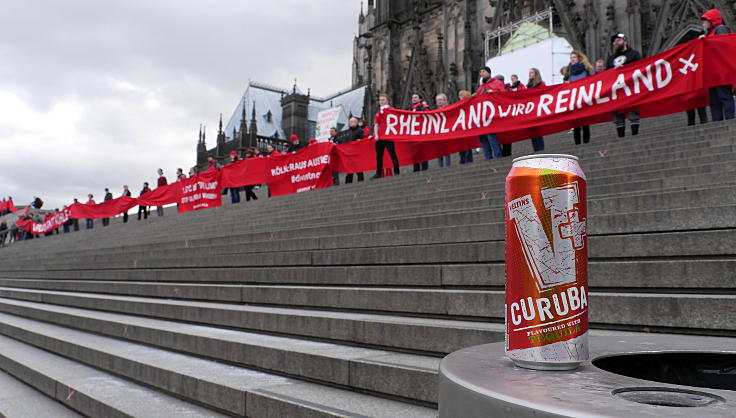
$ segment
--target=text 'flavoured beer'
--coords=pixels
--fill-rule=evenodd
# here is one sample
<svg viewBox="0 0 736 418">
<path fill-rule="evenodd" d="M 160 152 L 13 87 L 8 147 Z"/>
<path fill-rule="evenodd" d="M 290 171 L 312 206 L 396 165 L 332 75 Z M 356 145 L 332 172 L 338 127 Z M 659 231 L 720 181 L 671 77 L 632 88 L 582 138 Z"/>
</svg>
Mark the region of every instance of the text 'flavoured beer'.
<svg viewBox="0 0 736 418">
<path fill-rule="evenodd" d="M 587 213 L 586 178 L 575 157 L 566 155 L 535 155 L 516 159 L 506 180 L 506 301 L 505 305 L 506 353 L 518 366 L 543 370 L 559 370 L 572 369 L 588 358 Z"/>
</svg>

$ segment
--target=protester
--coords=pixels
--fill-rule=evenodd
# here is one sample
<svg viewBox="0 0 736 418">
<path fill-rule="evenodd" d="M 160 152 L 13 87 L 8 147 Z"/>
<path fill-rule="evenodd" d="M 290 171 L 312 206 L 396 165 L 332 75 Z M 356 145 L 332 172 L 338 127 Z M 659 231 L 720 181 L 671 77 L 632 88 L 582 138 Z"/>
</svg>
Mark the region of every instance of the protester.
<svg viewBox="0 0 736 418">
<path fill-rule="evenodd" d="M 570 79 L 569 66 L 564 66 L 560 68 L 560 73 L 563 77 L 563 83 L 570 81 Z"/>
<path fill-rule="evenodd" d="M 540 72 L 537 68 L 531 68 L 529 71 L 529 80 L 526 86 L 529 89 L 533 88 L 537 88 L 547 86 L 542 79 Z M 544 137 L 535 137 L 531 139 L 533 150 L 536 152 L 544 150 Z"/>
<path fill-rule="evenodd" d="M 691 109 L 686 111 L 687 119 L 687 126 L 691 126 L 695 125 L 696 121 L 696 112 L 701 125 L 708 122 L 707 107 L 700 107 L 696 109 Z"/>
<path fill-rule="evenodd" d="M 94 225 L 94 220 L 92 219 L 86 219 L 86 229 L 92 229 Z M 88 194 L 88 200 L 85 204 L 91 206 L 96 204 L 94 200 L 93 201 L 93 196 L 92 194 Z"/>
<path fill-rule="evenodd" d="M 590 75 L 592 75 L 594 70 L 587 56 L 582 51 L 573 51 L 570 55 L 570 62 L 568 66 L 569 78 L 569 82 L 573 82 L 584 78 Z M 590 128 L 588 124 L 584 126 L 574 128 L 574 141 L 576 145 L 583 143 L 589 143 L 590 137 Z"/>
<path fill-rule="evenodd" d="M 512 143 L 508 143 L 500 144 L 502 157 L 511 156 L 512 150 Z M 494 76 L 494 77 L 503 83 L 505 83 L 505 79 L 503 75 L 498 74 Z M 505 91 L 510 91 L 510 85 L 508 84 L 504 84 L 504 87 Z"/>
<path fill-rule="evenodd" d="M 79 220 L 77 219 L 73 219 L 73 230 L 75 231 L 79 231 Z M 78 204 L 80 203 L 77 198 L 74 198 L 73 200 L 73 204 Z"/>
<path fill-rule="evenodd" d="M 336 145 L 340 143 L 338 136 L 337 128 L 333 126 L 329 130 L 330 135 L 327 141 Z M 333 182 L 333 186 L 339 186 L 340 182 L 340 174 L 337 170 L 333 170 L 332 173 Z"/>
<path fill-rule="evenodd" d="M 0 224 L 0 247 L 4 246 L 6 239 L 7 236 L 9 232 L 7 221 L 3 220 Z"/>
<path fill-rule="evenodd" d="M 374 121 L 374 128 L 376 140 L 376 172 L 372 179 L 377 179 L 383 177 L 383 159 L 384 151 L 387 150 L 391 158 L 393 165 L 393 174 L 398 175 L 400 174 L 400 168 L 398 159 L 393 141 L 380 139 L 378 136 L 379 129 L 377 121 Z M 389 98 L 387 94 L 383 93 L 379 95 L 379 110 L 376 117 L 386 108 L 390 107 Z"/>
<path fill-rule="evenodd" d="M 625 34 L 620 33 L 611 37 L 613 53 L 608 59 L 607 64 L 607 69 L 619 69 L 623 66 L 630 63 L 641 59 L 641 54 L 636 50 L 629 47 L 627 38 Z M 613 119 L 617 130 L 618 137 L 624 137 L 626 129 L 625 119 L 628 113 L 632 136 L 638 135 L 640 123 L 640 114 L 639 110 L 631 110 L 627 113 L 620 113 L 616 111 L 612 112 Z"/>
<path fill-rule="evenodd" d="M 141 214 L 143 214 L 144 219 L 147 219 L 148 215 L 147 207 L 143 205 L 139 205 L 138 217 L 137 218 L 139 222 L 141 219 Z M 139 194 L 139 197 L 141 197 L 152 190 L 149 187 L 149 183 L 144 181 L 143 186 L 143 187 Z"/>
<path fill-rule="evenodd" d="M 191 167 L 189 171 L 188 176 L 189 178 L 193 177 L 197 175 L 197 171 L 196 167 Z"/>
<path fill-rule="evenodd" d="M 735 115 L 735 106 L 733 94 L 733 89 L 731 85 L 724 85 L 720 86 L 712 87 L 708 89 L 711 112 L 711 117 L 712 121 L 720 121 L 724 119 L 733 119 Z M 706 33 L 700 37 L 707 37 L 731 33 L 730 29 L 724 25 L 723 19 L 719 10 L 715 9 L 710 9 L 701 16 L 702 27 Z"/>
<path fill-rule="evenodd" d="M 128 186 L 124 184 L 123 189 L 122 196 L 131 197 L 132 194 L 131 193 Z M 123 214 L 123 222 L 126 223 L 127 223 L 128 219 L 128 210 L 126 210 Z"/>
<path fill-rule="evenodd" d="M 288 147 L 286 152 L 289 153 L 294 153 L 302 149 L 305 145 L 301 143 L 297 135 L 293 134 L 290 137 L 290 143 Z"/>
<path fill-rule="evenodd" d="M 211 156 L 208 156 L 207 159 L 208 166 L 208 170 L 214 169 L 219 171 L 224 167 Z"/>
<path fill-rule="evenodd" d="M 430 110 L 427 104 L 423 99 L 420 93 L 413 93 L 411 100 L 411 106 L 410 110 L 414 112 Z M 413 172 L 424 171 L 428 169 L 428 161 L 425 161 L 413 164 Z"/>
<path fill-rule="evenodd" d="M 183 169 L 181 168 L 177 168 L 176 174 L 177 178 L 178 183 L 187 179 L 187 176 L 183 173 Z"/>
<path fill-rule="evenodd" d="M 604 72 L 606 69 L 606 62 L 602 59 L 598 59 L 595 63 L 595 70 L 594 68 L 595 74 L 598 74 Z"/>
<path fill-rule="evenodd" d="M 482 68 L 479 72 L 481 78 L 480 85 L 475 95 L 502 92 L 506 89 L 501 81 L 491 76 L 491 69 L 487 66 Z M 490 160 L 492 158 L 501 158 L 502 156 L 501 148 L 497 137 L 495 133 L 490 133 L 480 136 L 480 142 L 483 148 L 486 160 Z"/>
<path fill-rule="evenodd" d="M 365 132 L 366 127 L 361 125 L 362 119 L 360 122 L 356 117 L 351 117 L 348 122 L 349 129 L 346 135 L 345 142 L 351 142 L 355 141 L 360 140 L 366 137 Z M 345 183 L 347 184 L 352 183 L 354 177 L 353 173 L 348 173 L 345 178 Z M 358 182 L 364 181 L 364 172 L 356 173 Z"/>
<path fill-rule="evenodd" d="M 444 93 L 436 94 L 435 101 L 438 109 L 445 108 L 448 104 L 448 98 Z M 451 155 L 445 155 L 447 156 L 442 156 L 438 158 L 438 166 L 441 168 L 445 166 L 449 167 L 451 164 Z"/>
<path fill-rule="evenodd" d="M 510 78 L 511 82 L 508 87 L 509 92 L 510 91 L 518 91 L 525 90 L 526 86 L 519 80 L 518 75 L 514 74 L 512 74 Z"/>
<path fill-rule="evenodd" d="M 110 194 L 109 188 L 105 188 L 105 190 L 104 201 L 108 201 L 113 199 L 113 196 L 111 192 Z M 104 218 L 103 217 L 102 222 L 103 227 L 109 226 L 110 218 Z"/>
<path fill-rule="evenodd" d="M 231 203 L 234 204 L 240 203 L 240 187 L 231 187 L 227 189 L 227 190 L 231 197 Z M 239 159 L 237 151 L 231 151 L 229 155 L 229 163 L 231 164 L 236 163 Z"/>
<path fill-rule="evenodd" d="M 168 183 L 167 179 L 164 175 L 163 171 L 160 167 L 157 171 L 157 172 L 159 176 L 157 180 L 157 187 L 160 187 L 168 185 Z M 164 215 L 164 207 L 162 206 L 157 206 L 156 210 L 157 214 L 159 217 Z"/>
<path fill-rule="evenodd" d="M 470 150 L 464 151 L 459 152 L 458 155 L 460 160 L 460 164 L 473 163 L 473 151 L 471 148 Z M 458 93 L 458 97 L 461 101 L 466 99 L 472 97 L 472 94 L 467 90 L 460 90 Z"/>
<path fill-rule="evenodd" d="M 255 185 L 248 185 L 244 187 L 246 201 L 254 200 L 258 200 L 258 196 L 254 193 Z M 255 152 L 253 148 L 248 148 L 245 153 L 245 159 L 255 158 Z"/>
<path fill-rule="evenodd" d="M 268 157 L 269 156 L 273 154 L 273 155 L 277 155 L 279 154 L 278 152 L 272 144 L 267 144 L 266 147 L 266 151 L 264 152 L 264 156 Z"/>
</svg>

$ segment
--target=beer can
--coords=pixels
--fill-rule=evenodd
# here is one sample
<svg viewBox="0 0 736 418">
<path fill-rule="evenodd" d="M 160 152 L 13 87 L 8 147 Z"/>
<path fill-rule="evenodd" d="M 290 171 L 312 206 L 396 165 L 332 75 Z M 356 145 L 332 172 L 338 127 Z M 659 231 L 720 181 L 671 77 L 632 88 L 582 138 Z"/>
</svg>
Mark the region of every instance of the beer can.
<svg viewBox="0 0 736 418">
<path fill-rule="evenodd" d="M 506 354 L 517 366 L 541 370 L 569 370 L 578 367 L 581 362 L 588 359 L 587 213 L 586 178 L 575 157 L 570 155 L 548 154 L 516 158 L 505 183 L 505 254 L 506 268 L 505 297 L 505 334 Z"/>
</svg>

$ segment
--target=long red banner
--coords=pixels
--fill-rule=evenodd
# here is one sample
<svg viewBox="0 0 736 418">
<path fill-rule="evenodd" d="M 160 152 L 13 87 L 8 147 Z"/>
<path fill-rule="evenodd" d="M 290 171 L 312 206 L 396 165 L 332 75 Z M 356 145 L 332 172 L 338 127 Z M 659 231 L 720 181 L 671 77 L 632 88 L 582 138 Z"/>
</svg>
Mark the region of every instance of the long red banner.
<svg viewBox="0 0 736 418">
<path fill-rule="evenodd" d="M 381 139 L 397 141 L 436 141 L 497 132 L 501 142 L 511 142 L 545 135 L 579 126 L 609 121 L 612 113 L 639 109 L 643 118 L 684 111 L 706 104 L 707 88 L 736 82 L 736 34 L 692 41 L 651 57 L 570 83 L 519 91 L 481 94 L 438 110 L 423 112 L 414 112 L 392 108 L 383 109 L 377 116 L 374 128 Z"/>
<path fill-rule="evenodd" d="M 502 142 L 506 143 L 544 135 L 588 124 L 611 121 L 611 113 L 640 109 L 642 118 L 680 112 L 707 104 L 707 88 L 736 83 L 736 33 L 692 41 L 651 57 L 571 83 L 514 92 L 482 94 L 435 111 L 414 112 L 391 108 L 382 109 L 376 117 L 375 129 L 379 138 L 394 141 L 400 165 L 407 165 L 479 147 L 478 135 L 496 132 Z M 351 173 L 376 170 L 376 163 L 373 137 L 344 144 L 315 143 L 295 153 L 243 160 L 229 165 L 219 170 L 212 169 L 180 182 L 158 188 L 138 198 L 123 197 L 95 205 L 76 204 L 69 207 L 68 216 L 74 218 L 107 218 L 125 212 L 136 205 L 157 206 L 178 203 L 180 212 L 203 209 L 221 205 L 221 189 L 268 183 L 272 197 L 332 186 L 332 171 Z M 40 224 L 24 221 L 24 229 L 40 235 L 60 225 L 57 221 Z M 392 167 L 389 155 L 384 155 L 384 167 Z"/>
</svg>

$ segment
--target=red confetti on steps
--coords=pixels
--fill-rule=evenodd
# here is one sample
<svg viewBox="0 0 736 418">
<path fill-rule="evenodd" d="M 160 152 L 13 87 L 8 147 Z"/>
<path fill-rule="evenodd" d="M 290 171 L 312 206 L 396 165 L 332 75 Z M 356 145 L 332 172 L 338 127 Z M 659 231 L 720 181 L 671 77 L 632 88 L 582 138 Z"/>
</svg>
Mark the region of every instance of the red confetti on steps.
<svg viewBox="0 0 736 418">
<path fill-rule="evenodd" d="M 184 248 L 189 248 L 189 242 L 190 241 L 186 240 L 184 242 Z"/>
<path fill-rule="evenodd" d="M 274 240 L 274 233 L 272 232 L 270 232 L 269 239 L 269 240 L 273 241 L 271 240 Z"/>
<path fill-rule="evenodd" d="M 68 395 L 67 393 L 66 401 L 69 401 L 71 399 L 75 392 L 76 391 L 68 387 Z"/>
<path fill-rule="evenodd" d="M 123 326 L 123 336 L 127 336 L 128 334 L 128 326 L 129 325 L 125 324 Z"/>
<path fill-rule="evenodd" d="M 356 199 L 358 195 L 359 194 L 355 193 L 353 195 L 353 199 Z"/>
<path fill-rule="evenodd" d="M 427 183 L 431 183 L 432 177 L 428 177 L 426 180 Z"/>
<path fill-rule="evenodd" d="M 488 199 L 488 192 L 482 192 L 481 195 L 481 200 L 485 200 Z"/>
<path fill-rule="evenodd" d="M 133 267 L 136 268 L 138 267 L 138 260 L 133 260 Z"/>
<path fill-rule="evenodd" d="M 494 173 L 498 173 L 498 170 L 494 167 L 492 167 L 492 172 Z"/>
<path fill-rule="evenodd" d="M 599 156 L 602 158 L 604 158 L 606 155 L 607 151 L 605 150 L 603 151 L 598 151 Z"/>
</svg>

